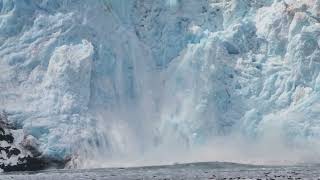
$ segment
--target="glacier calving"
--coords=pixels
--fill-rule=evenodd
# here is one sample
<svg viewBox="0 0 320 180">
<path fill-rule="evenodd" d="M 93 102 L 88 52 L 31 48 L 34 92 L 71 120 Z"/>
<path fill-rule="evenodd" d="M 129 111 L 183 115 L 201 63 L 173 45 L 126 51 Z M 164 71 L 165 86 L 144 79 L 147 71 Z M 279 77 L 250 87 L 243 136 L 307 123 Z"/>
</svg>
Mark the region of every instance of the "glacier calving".
<svg viewBox="0 0 320 180">
<path fill-rule="evenodd" d="M 129 158 L 142 155 L 152 151 L 160 153 L 157 149 L 161 149 L 167 153 L 176 149 L 185 150 L 203 146 L 218 138 L 234 135 L 243 137 L 248 142 L 277 142 L 286 147 L 301 149 L 307 148 L 319 156 L 320 140 L 320 0 L 131 0 L 0 0 L 0 97 L 1 109 L 8 111 L 10 120 L 23 128 L 26 135 L 31 135 L 40 141 L 40 150 L 44 155 L 59 159 L 73 157 L 76 164 L 85 166 L 78 156 L 107 160 L 125 157 Z"/>
</svg>

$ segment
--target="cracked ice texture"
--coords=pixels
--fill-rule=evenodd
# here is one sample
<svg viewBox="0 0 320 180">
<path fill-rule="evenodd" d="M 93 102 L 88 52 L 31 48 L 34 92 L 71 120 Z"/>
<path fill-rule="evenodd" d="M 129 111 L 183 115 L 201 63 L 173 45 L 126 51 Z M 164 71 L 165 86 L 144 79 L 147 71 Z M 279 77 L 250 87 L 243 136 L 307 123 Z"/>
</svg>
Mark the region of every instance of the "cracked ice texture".
<svg viewBox="0 0 320 180">
<path fill-rule="evenodd" d="M 318 144 L 320 124 L 320 74 L 320 47 L 319 0 L 258 1 L 234 0 L 228 1 L 210 0 L 178 0 L 174 1 L 150 0 L 136 0 L 132 1 L 120 0 L 89 1 L 79 0 L 0 0 L 0 103 L 10 114 L 10 120 L 22 126 L 27 134 L 31 134 L 41 141 L 41 151 L 46 155 L 61 158 L 69 156 L 80 149 L 91 151 L 84 147 L 91 146 L 96 147 L 94 153 L 103 153 L 107 156 L 147 151 L 155 146 L 199 146 L 218 136 L 239 133 L 248 138 L 281 138 L 290 145 L 307 142 Z"/>
</svg>

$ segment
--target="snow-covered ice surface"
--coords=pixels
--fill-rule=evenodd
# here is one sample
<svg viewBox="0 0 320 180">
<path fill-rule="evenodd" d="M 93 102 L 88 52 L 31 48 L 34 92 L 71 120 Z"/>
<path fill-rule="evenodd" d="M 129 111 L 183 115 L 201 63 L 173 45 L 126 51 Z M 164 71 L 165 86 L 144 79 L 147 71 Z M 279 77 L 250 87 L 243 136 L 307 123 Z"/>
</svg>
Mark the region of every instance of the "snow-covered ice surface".
<svg viewBox="0 0 320 180">
<path fill-rule="evenodd" d="M 314 165 L 296 166 L 287 167 L 283 166 L 274 167 L 270 166 L 256 166 L 225 163 L 194 163 L 192 164 L 186 164 L 166 166 L 161 166 L 130 168 L 95 169 L 85 170 L 59 170 L 35 172 L 15 173 L 4 174 L 0 176 L 0 180 L 5 180 L 9 179 L 14 180 L 44 180 L 42 179 L 51 180 L 58 180 L 62 178 L 65 180 L 108 180 L 106 179 L 115 180 L 186 180 L 199 179 L 203 180 L 207 179 L 226 180 L 236 179 L 259 180 L 272 180 L 270 179 L 279 180 L 297 179 L 312 180 L 316 180 L 320 178 L 320 173 L 319 166 Z"/>
<path fill-rule="evenodd" d="M 254 163 L 312 162 L 319 160 L 320 154 L 320 0 L 136 0 L 0 0 L 0 107 L 9 113 L 9 120 L 23 128 L 25 135 L 33 136 L 39 143 L 39 150 L 43 155 L 58 159 L 72 158 L 69 167 L 98 167 L 114 166 L 125 163 L 129 165 L 162 164 L 178 161 L 198 161 L 221 160 Z"/>
</svg>

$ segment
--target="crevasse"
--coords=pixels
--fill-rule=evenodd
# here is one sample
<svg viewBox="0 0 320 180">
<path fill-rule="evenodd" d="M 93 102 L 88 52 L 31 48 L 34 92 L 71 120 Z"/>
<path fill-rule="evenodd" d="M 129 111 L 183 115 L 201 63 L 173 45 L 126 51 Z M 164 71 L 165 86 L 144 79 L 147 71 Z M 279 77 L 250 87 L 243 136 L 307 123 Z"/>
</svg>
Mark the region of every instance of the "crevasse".
<svg viewBox="0 0 320 180">
<path fill-rule="evenodd" d="M 24 133 L 35 137 L 40 143 L 40 151 L 45 155 L 59 159 L 73 157 L 73 164 L 82 167 L 93 167 L 104 166 L 111 162 L 154 163 L 171 160 L 176 161 L 218 160 L 241 161 L 255 155 L 241 154 L 242 158 L 232 156 L 231 159 L 217 158 L 223 151 L 220 146 L 230 149 L 250 151 L 261 151 L 259 162 L 269 159 L 268 152 L 263 151 L 270 143 L 279 153 L 278 161 L 292 160 L 300 162 L 309 161 L 319 156 L 320 99 L 320 0 L 257 0 L 253 1 L 243 0 L 132 0 L 95 0 L 91 1 L 79 0 L 0 0 L 0 107 L 9 113 L 9 120 L 24 128 Z M 283 156 L 280 151 L 287 148 L 298 153 L 291 156 Z M 185 158 L 189 152 L 193 157 Z M 235 154 L 232 150 L 225 153 Z M 184 156 L 178 158 L 181 151 Z"/>
</svg>

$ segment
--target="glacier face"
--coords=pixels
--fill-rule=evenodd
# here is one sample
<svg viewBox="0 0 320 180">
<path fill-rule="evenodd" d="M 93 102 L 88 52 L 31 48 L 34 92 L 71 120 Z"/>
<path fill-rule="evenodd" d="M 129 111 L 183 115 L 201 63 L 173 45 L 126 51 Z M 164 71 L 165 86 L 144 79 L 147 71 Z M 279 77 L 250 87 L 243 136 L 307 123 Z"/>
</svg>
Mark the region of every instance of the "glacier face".
<svg viewBox="0 0 320 180">
<path fill-rule="evenodd" d="M 219 147 L 212 141 L 237 141 L 234 137 L 244 139 L 245 145 L 274 143 L 273 147 L 279 146 L 319 157 L 320 103 L 320 0 L 258 0 L 254 1 L 244 0 L 93 0 L 0 0 L 0 98 L 2 109 L 9 111 L 9 120 L 24 128 L 25 134 L 34 136 L 40 143 L 40 150 L 45 155 L 59 159 L 73 157 L 74 163 L 83 167 L 98 165 L 87 160 L 108 162 L 124 159 L 138 159 L 149 156 L 165 157 L 169 155 L 202 147 L 208 147 L 209 154 Z M 304 155 L 299 153 L 295 160 L 304 162 Z M 211 155 L 204 159 L 216 160 Z M 279 156 L 280 160 L 289 160 L 284 157 Z"/>
</svg>

